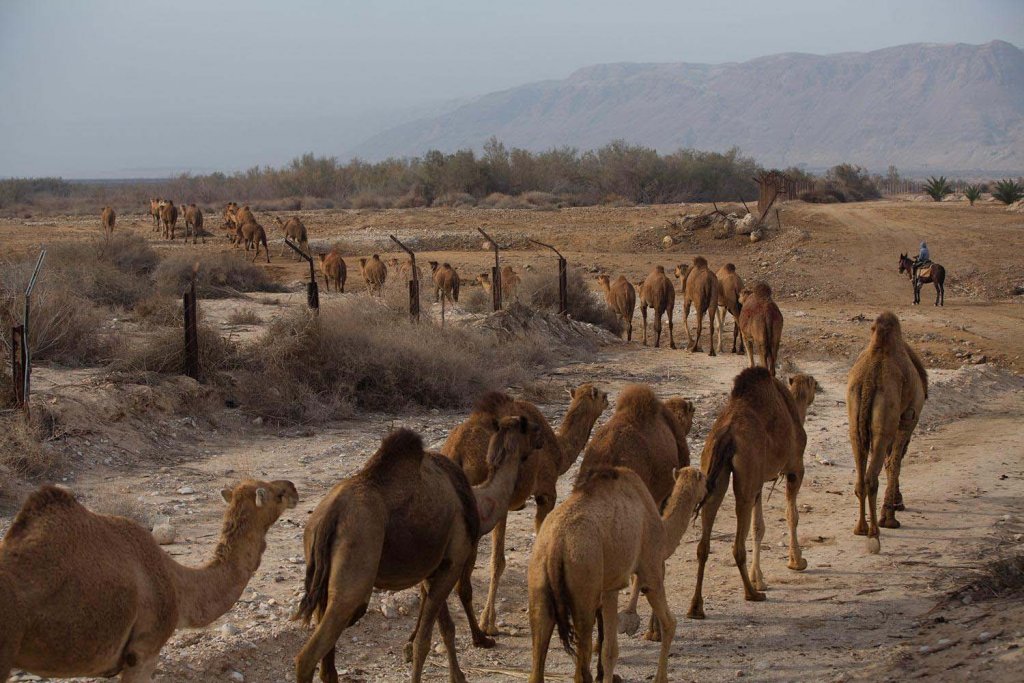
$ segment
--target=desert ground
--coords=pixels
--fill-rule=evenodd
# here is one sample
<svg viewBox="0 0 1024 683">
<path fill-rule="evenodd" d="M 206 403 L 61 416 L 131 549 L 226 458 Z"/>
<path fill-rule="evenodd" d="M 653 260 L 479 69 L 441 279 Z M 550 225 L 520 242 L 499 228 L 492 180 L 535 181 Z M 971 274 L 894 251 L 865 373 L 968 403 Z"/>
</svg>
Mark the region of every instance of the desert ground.
<svg viewBox="0 0 1024 683">
<path fill-rule="evenodd" d="M 708 211 L 707 205 L 539 210 L 438 209 L 299 211 L 316 250 L 340 243 L 350 268 L 346 294 L 320 292 L 324 307 L 340 297 L 362 297 L 357 256 L 401 256 L 387 236 L 391 233 L 417 250 L 419 259 L 451 262 L 467 282 L 494 262 L 476 228 L 483 228 L 503 246 L 503 263 L 555 275 L 555 255 L 528 242 L 532 238 L 554 245 L 593 282 L 599 272 L 639 280 L 656 264 L 670 268 L 703 254 L 714 270 L 731 261 L 746 282 L 770 282 L 785 319 L 779 373 L 810 372 L 821 385 L 807 418 L 806 476 L 799 498 L 801 543 L 809 566 L 803 573 L 787 570 L 783 491 L 775 491 L 765 506 L 768 530 L 763 548 L 767 602 L 746 603 L 730 549 L 736 523 L 729 495 L 716 523 L 705 586 L 706 621 L 685 619 L 695 579 L 697 529 L 690 528 L 666 569 L 669 604 L 679 622 L 669 664 L 670 680 L 892 680 L 910 678 L 989 681 L 1018 680 L 1024 660 L 1024 386 L 1023 295 L 1024 216 L 999 206 L 890 200 L 850 204 L 784 203 L 762 242 L 687 228 L 683 217 Z M 197 418 L 174 412 L 152 386 L 127 390 L 105 380 L 102 370 L 40 366 L 34 369 L 34 400 L 65 412 L 101 416 L 55 442 L 72 464 L 62 479 L 87 505 L 113 498 L 128 500 L 148 516 L 166 516 L 178 530 L 178 542 L 164 548 L 182 563 L 201 564 L 216 542 L 223 505 L 218 490 L 244 476 L 293 480 L 302 500 L 271 529 L 264 561 L 238 604 L 208 629 L 178 632 L 163 650 L 156 681 L 293 680 L 292 659 L 309 633 L 289 618 L 302 587 L 302 535 L 305 518 L 334 482 L 357 471 L 390 429 L 408 425 L 436 448 L 469 409 L 362 414 L 326 426 L 258 424 L 228 406 Z M 868 339 L 871 322 L 882 310 L 893 310 L 930 371 L 930 393 L 902 469 L 903 528 L 882 531 L 880 555 L 867 554 L 864 538 L 852 535 L 856 503 L 845 399 L 846 374 Z M 697 404 L 689 447 L 698 460 L 704 439 L 747 357 L 728 353 L 733 321 L 726 318 L 727 351 L 716 357 L 685 351 L 681 295 L 676 298 L 675 350 L 641 345 L 639 311 L 631 344 L 597 333 L 598 351 L 541 369 L 529 385 L 508 388 L 535 401 L 556 429 L 567 404 L 565 389 L 594 381 L 614 398 L 627 383 L 649 383 L 661 397 L 684 395 Z M 526 569 L 534 536 L 532 503 L 509 516 L 508 562 L 499 593 L 500 636 L 494 650 L 473 649 L 461 610 L 455 607 L 460 661 L 469 680 L 525 680 L 530 670 L 530 634 L 526 611 Z M 338 665 L 345 681 L 400 681 L 409 677 L 401 652 L 415 622 L 415 611 L 384 615 L 376 592 L 366 616 L 339 640 Z M 269 231 L 272 264 L 261 266 L 291 291 L 199 302 L 204 316 L 228 334 L 249 338 L 287 307 L 304 307 L 308 267 L 285 254 L 274 221 L 260 219 Z M 30 254 L 49 242 L 97 239 L 100 217 L 33 216 L 0 220 L 0 246 L 11 257 Z M 947 271 L 945 307 L 933 307 L 934 289 L 924 286 L 921 306 L 913 306 L 910 281 L 897 273 L 898 254 L 915 251 L 923 238 Z M 139 208 L 119 208 L 118 229 L 147 236 L 162 253 L 218 250 L 242 259 L 217 228 L 218 216 L 207 217 L 215 236 L 196 246 L 161 241 Z M 646 681 L 656 671 L 657 647 L 638 636 L 620 636 L 619 674 L 626 681 Z M 550 680 L 571 680 L 573 663 L 554 642 L 547 662 Z M 486 596 L 490 539 L 484 538 L 474 578 L 477 610 Z M 428 658 L 427 680 L 447 679 L 441 647 Z M 256 312 L 261 322 L 238 326 L 226 319 L 239 306 Z M 559 480 L 559 500 L 569 494 L 579 463 Z M 18 506 L 16 500 L 0 514 L 0 531 L 8 526 Z M 455 309 L 450 325 L 481 317 Z M 148 413 L 118 408 L 128 403 L 148 406 Z M 425 286 L 424 303 L 437 310 Z"/>
</svg>

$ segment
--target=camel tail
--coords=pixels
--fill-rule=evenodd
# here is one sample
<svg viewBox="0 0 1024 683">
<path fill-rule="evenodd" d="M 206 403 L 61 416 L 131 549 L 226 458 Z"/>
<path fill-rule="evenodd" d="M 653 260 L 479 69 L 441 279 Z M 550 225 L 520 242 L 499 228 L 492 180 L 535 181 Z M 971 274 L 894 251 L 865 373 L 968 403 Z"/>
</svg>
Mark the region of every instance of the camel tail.
<svg viewBox="0 0 1024 683">
<path fill-rule="evenodd" d="M 333 551 L 337 529 L 338 513 L 336 504 L 333 511 L 322 519 L 314 531 L 309 554 L 304 583 L 304 592 L 292 620 L 302 620 L 307 626 L 315 613 L 325 611 L 327 603 Z"/>
<path fill-rule="evenodd" d="M 549 563 L 546 584 L 547 600 L 552 610 L 559 638 L 565 651 L 572 657 L 576 656 L 574 644 L 576 637 L 573 626 L 571 612 L 568 601 L 570 595 L 566 581 L 563 558 L 559 557 L 553 561 Z"/>
<path fill-rule="evenodd" d="M 871 448 L 872 434 L 871 430 L 873 405 L 876 387 L 873 375 L 869 375 L 868 379 L 861 385 L 858 400 L 857 426 L 858 442 L 863 453 L 869 453 Z"/>
<path fill-rule="evenodd" d="M 708 468 L 705 494 L 695 508 L 694 513 L 694 519 L 699 514 L 706 500 L 717 487 L 719 478 L 723 476 L 728 477 L 732 467 L 732 460 L 736 450 L 736 445 L 730 428 L 717 436 L 713 448 Z"/>
</svg>

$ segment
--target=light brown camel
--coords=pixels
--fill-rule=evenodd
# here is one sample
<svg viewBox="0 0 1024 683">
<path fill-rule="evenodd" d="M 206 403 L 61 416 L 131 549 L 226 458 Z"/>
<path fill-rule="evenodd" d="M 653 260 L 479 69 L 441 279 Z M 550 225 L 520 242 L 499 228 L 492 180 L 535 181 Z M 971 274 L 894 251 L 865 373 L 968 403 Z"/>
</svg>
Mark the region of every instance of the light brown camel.
<svg viewBox="0 0 1024 683">
<path fill-rule="evenodd" d="M 673 485 L 673 470 L 690 465 L 690 454 L 686 438 L 691 427 L 694 407 L 690 401 L 677 396 L 662 403 L 648 385 L 629 385 L 619 394 L 612 417 L 596 430 L 583 455 L 577 481 L 585 479 L 593 469 L 605 467 L 625 467 L 636 473 L 648 489 L 659 511 L 671 493 Z M 628 608 L 620 617 L 620 631 L 631 635 L 637 631 L 640 623 L 636 613 L 639 587 L 635 583 Z M 653 618 L 647 638 L 651 640 L 659 639 Z"/>
<path fill-rule="evenodd" d="M 223 217 L 224 220 L 222 228 L 228 231 L 232 238 L 237 228 L 236 219 L 237 212 L 239 208 L 237 202 L 228 202 L 225 206 Z"/>
<path fill-rule="evenodd" d="M 459 300 L 460 279 L 456 270 L 448 263 L 439 265 L 437 261 L 429 261 L 432 273 L 436 302 L 441 301 L 442 297 L 453 304 Z"/>
<path fill-rule="evenodd" d="M 304 253 L 309 254 L 308 233 L 305 225 L 297 216 L 289 217 L 287 221 L 282 221 L 280 217 L 275 214 L 274 218 L 278 225 L 282 229 L 285 238 L 298 245 Z M 282 244 L 281 256 L 283 257 L 286 249 L 288 245 Z M 300 256 L 296 254 L 296 260 L 301 260 Z"/>
<path fill-rule="evenodd" d="M 328 254 L 318 253 L 318 259 L 321 272 L 324 276 L 326 291 L 330 291 L 331 282 L 335 285 L 335 289 L 340 293 L 344 293 L 344 287 L 347 276 L 347 267 L 345 262 L 341 255 L 336 249 L 332 249 Z"/>
<path fill-rule="evenodd" d="M 639 295 L 641 312 L 643 324 L 643 344 L 647 346 L 647 310 L 650 306 L 654 313 L 655 347 L 659 347 L 662 327 L 662 315 L 667 315 L 670 341 L 670 348 L 675 349 L 673 330 L 673 315 L 675 299 L 675 293 L 673 285 L 665 274 L 664 267 L 659 265 L 654 268 L 640 287 Z"/>
<path fill-rule="evenodd" d="M 150 198 L 149 211 L 153 223 L 154 231 L 159 231 L 160 225 L 160 210 L 163 200 L 159 198 Z"/>
<path fill-rule="evenodd" d="M 548 517 L 535 542 L 528 570 L 529 613 L 533 643 L 530 683 L 542 683 L 548 647 L 555 627 L 566 651 L 576 659 L 575 682 L 591 681 L 592 630 L 596 619 L 598 627 L 598 680 L 612 683 L 618 654 L 617 635 L 617 595 L 634 574 L 652 608 L 663 635 L 655 683 L 667 683 L 667 661 L 677 624 L 668 607 L 664 583 L 665 561 L 674 552 L 694 515 L 694 509 L 707 488 L 703 473 L 688 467 L 675 473 L 671 495 L 661 516 L 642 479 L 629 469 L 604 467 L 592 470 L 577 483 L 571 496 Z"/>
<path fill-rule="evenodd" d="M 476 278 L 478 283 L 480 284 L 488 297 L 493 296 L 493 287 L 490 278 L 490 273 L 479 273 Z"/>
<path fill-rule="evenodd" d="M 421 607 L 412 642 L 412 681 L 420 681 L 434 623 L 438 621 L 448 655 L 450 681 L 465 682 L 456 657 L 453 622 L 445 601 L 456 584 L 476 645 L 491 647 L 494 642 L 481 633 L 473 615 L 471 578 L 480 536 L 490 530 L 505 513 L 521 464 L 539 444 L 539 427 L 524 416 L 495 417 L 492 411 L 490 420 L 497 423 L 487 448 L 488 478 L 472 490 L 462 470 L 444 456 L 424 452 L 421 437 L 406 428 L 390 434 L 360 472 L 336 485 L 318 505 L 306 524 L 304 539 L 306 564 L 305 590 L 295 617 L 308 622 L 316 616 L 316 629 L 296 658 L 297 682 L 310 683 L 319 662 L 322 681 L 336 683 L 335 650 L 340 634 L 364 615 L 373 588 L 399 590 L 421 584 Z"/>
<path fill-rule="evenodd" d="M 514 400 L 506 395 L 491 409 L 503 415 L 523 414 L 541 427 L 542 448 L 523 463 L 508 510 L 521 510 L 531 494 L 537 503 L 535 528 L 539 529 L 544 519 L 553 508 L 557 498 L 556 482 L 573 464 L 586 444 L 595 423 L 608 404 L 607 394 L 591 384 L 584 383 L 571 392 L 571 403 L 556 435 L 536 406 L 527 401 Z M 451 431 L 440 451 L 462 467 L 471 483 L 482 482 L 486 476 L 486 445 L 493 431 L 493 422 L 489 413 L 476 410 L 466 420 Z M 493 529 L 490 565 L 490 582 L 487 600 L 480 619 L 482 628 L 490 635 L 498 634 L 496 602 L 498 586 L 505 567 L 505 537 L 507 520 L 504 516 Z"/>
<path fill-rule="evenodd" d="M 101 223 L 105 237 L 109 237 L 112 236 L 114 230 L 116 219 L 116 215 L 112 207 L 106 206 L 102 209 L 101 216 Z"/>
<path fill-rule="evenodd" d="M 210 562 L 202 568 L 182 567 L 160 548 L 148 530 L 125 518 L 93 513 L 78 503 L 68 490 L 47 485 L 29 496 L 0 545 L 0 681 L 6 681 L 13 667 L 48 677 L 119 676 L 122 682 L 150 681 L 162 647 L 176 628 L 207 626 L 232 607 L 259 566 L 265 547 L 265 534 L 286 508 L 294 508 L 299 498 L 291 481 L 248 481 L 221 492 L 228 504 L 219 541 Z"/>
<path fill-rule="evenodd" d="M 506 265 L 501 268 L 501 290 L 502 298 L 507 301 L 512 300 L 516 297 L 521 280 L 520 276 L 516 273 L 511 266 Z"/>
<path fill-rule="evenodd" d="M 738 323 L 745 344 L 749 365 L 752 369 L 756 365 L 754 356 L 755 348 L 759 351 L 762 366 L 768 368 L 772 376 L 776 376 L 776 368 L 778 360 L 778 353 L 783 327 L 783 315 L 772 298 L 772 289 L 765 283 L 759 282 L 741 292 L 739 300 L 741 307 Z"/>
<path fill-rule="evenodd" d="M 166 200 L 160 208 L 160 218 L 163 229 L 163 237 L 174 241 L 176 224 L 178 217 L 178 209 L 171 200 Z"/>
<path fill-rule="evenodd" d="M 248 204 L 240 208 L 236 205 L 232 220 L 234 232 L 233 242 L 235 246 L 245 245 L 248 250 L 249 245 L 245 241 L 245 237 L 243 233 L 243 226 L 247 223 L 258 223 Z"/>
<path fill-rule="evenodd" d="M 684 327 L 687 335 L 688 347 L 691 352 L 701 352 L 700 342 L 704 315 L 707 314 L 709 327 L 709 356 L 715 356 L 714 333 L 714 323 L 717 312 L 718 292 L 718 279 L 708 266 L 707 260 L 701 256 L 695 256 L 692 267 L 681 264 L 675 268 L 675 274 L 681 281 L 681 289 L 683 296 Z M 691 305 L 695 307 L 696 319 L 696 337 L 691 335 L 688 319 Z"/>
<path fill-rule="evenodd" d="M 596 278 L 605 295 L 607 305 L 623 322 L 626 333 L 627 341 L 631 341 L 632 329 L 632 322 L 636 304 L 636 290 L 624 275 L 620 275 L 612 284 L 608 275 L 603 274 Z"/>
<path fill-rule="evenodd" d="M 899 483 L 901 465 L 927 396 L 927 373 L 917 353 L 903 340 L 899 319 L 892 312 L 882 312 L 872 326 L 872 337 L 866 349 L 861 353 L 849 374 L 847 393 L 850 437 L 857 473 L 855 492 L 859 500 L 859 515 L 854 534 L 869 536 L 869 552 L 876 553 L 880 551 L 878 527 L 900 528 L 894 512 L 904 509 Z M 881 520 L 876 520 L 876 503 L 879 474 L 884 464 L 888 481 L 883 502 Z M 865 504 L 870 507 L 870 527 L 865 521 Z"/>
<path fill-rule="evenodd" d="M 395 258 L 389 259 L 388 264 L 399 275 L 398 282 L 403 284 L 414 279 L 418 280 L 420 275 L 420 269 L 418 265 L 414 268 L 411 256 L 403 259 Z"/>
<path fill-rule="evenodd" d="M 196 204 L 192 203 L 187 206 L 183 205 L 183 210 L 185 222 L 185 241 L 187 242 L 189 235 L 192 234 L 193 244 L 197 244 L 197 237 L 201 236 L 205 245 L 205 233 L 203 230 L 203 224 L 204 218 L 201 210 Z"/>
<path fill-rule="evenodd" d="M 804 474 L 803 456 L 806 443 L 804 424 L 807 409 L 813 401 L 816 384 L 812 376 L 801 374 L 790 376 L 788 388 L 763 368 L 747 368 L 737 376 L 729 399 L 713 425 L 702 452 L 701 469 L 707 474 L 707 495 L 701 506 L 702 533 L 697 552 L 699 562 L 696 585 L 688 618 L 704 619 L 702 585 L 715 517 L 726 493 L 731 475 L 736 503 L 737 529 L 733 549 L 733 555 L 743 583 L 746 601 L 763 601 L 765 585 L 760 566 L 760 550 L 765 531 L 762 503 L 763 484 L 784 476 L 786 480 L 787 519 L 789 530 L 789 568 L 798 571 L 806 570 L 807 562 L 802 557 L 797 534 L 798 515 L 796 500 Z M 753 581 L 748 574 L 746 563 L 746 537 L 750 529 L 752 510 L 754 517 Z"/>
<path fill-rule="evenodd" d="M 378 254 L 373 254 L 370 259 L 360 258 L 360 262 L 361 272 L 370 294 L 382 295 L 384 286 L 387 278 L 387 266 L 380 258 Z"/>
<path fill-rule="evenodd" d="M 266 258 L 267 263 L 270 263 L 269 247 L 265 230 L 262 225 L 254 220 L 247 220 L 241 223 L 236 232 L 236 240 L 244 245 L 246 252 L 252 247 L 255 251 L 252 261 L 255 262 L 260 252 L 260 245 L 262 244 Z"/>
<path fill-rule="evenodd" d="M 738 320 L 741 310 L 741 305 L 739 299 L 744 287 L 742 279 L 736 272 L 735 264 L 727 263 L 716 274 L 718 281 L 718 321 L 719 351 L 724 353 L 724 326 L 725 316 L 727 312 L 732 315 L 734 323 L 732 353 L 744 353 L 744 348 L 742 337 L 740 333 Z M 737 350 L 737 338 L 740 342 Z"/>
</svg>

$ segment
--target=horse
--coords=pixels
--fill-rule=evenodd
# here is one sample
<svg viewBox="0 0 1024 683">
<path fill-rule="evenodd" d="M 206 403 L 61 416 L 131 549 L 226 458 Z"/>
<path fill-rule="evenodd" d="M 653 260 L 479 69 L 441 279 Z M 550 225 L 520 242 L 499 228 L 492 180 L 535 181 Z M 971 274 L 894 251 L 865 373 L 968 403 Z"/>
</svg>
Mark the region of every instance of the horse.
<svg viewBox="0 0 1024 683">
<path fill-rule="evenodd" d="M 920 304 L 920 292 L 922 284 L 933 282 L 936 290 L 935 306 L 944 306 L 944 290 L 945 270 L 942 265 L 932 262 L 925 266 L 920 267 L 915 278 L 914 273 L 914 260 L 902 252 L 899 259 L 899 274 L 906 272 L 911 279 L 914 290 L 914 304 Z"/>
</svg>

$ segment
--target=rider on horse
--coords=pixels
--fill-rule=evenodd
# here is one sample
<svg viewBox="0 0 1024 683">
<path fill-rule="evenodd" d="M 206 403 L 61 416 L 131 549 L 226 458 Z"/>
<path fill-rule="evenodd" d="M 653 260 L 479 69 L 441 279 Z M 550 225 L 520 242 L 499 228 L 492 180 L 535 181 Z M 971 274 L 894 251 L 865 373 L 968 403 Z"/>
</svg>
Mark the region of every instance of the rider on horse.
<svg viewBox="0 0 1024 683">
<path fill-rule="evenodd" d="M 921 241 L 919 252 L 917 259 L 913 263 L 912 277 L 915 282 L 917 279 L 917 273 L 920 268 L 930 263 L 930 255 L 928 247 L 925 241 Z"/>
</svg>

